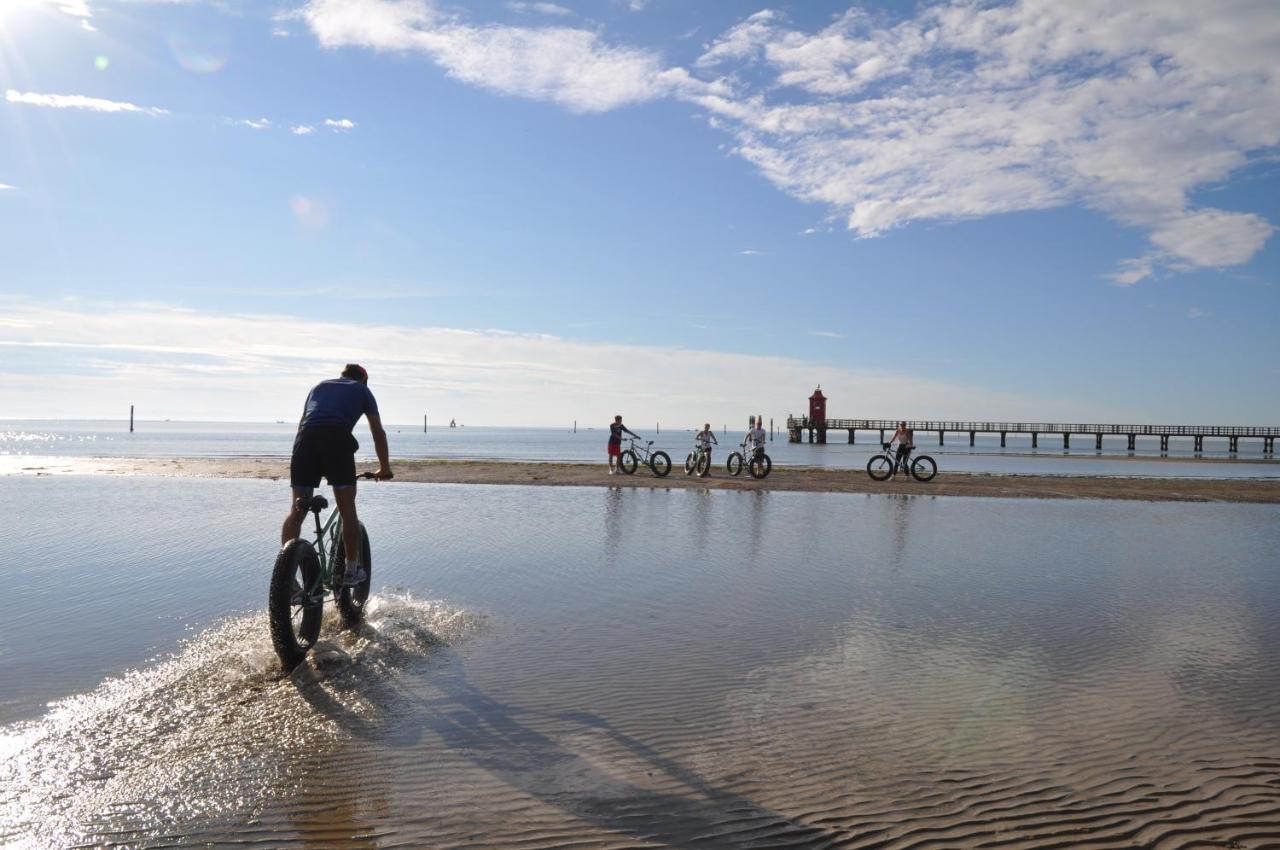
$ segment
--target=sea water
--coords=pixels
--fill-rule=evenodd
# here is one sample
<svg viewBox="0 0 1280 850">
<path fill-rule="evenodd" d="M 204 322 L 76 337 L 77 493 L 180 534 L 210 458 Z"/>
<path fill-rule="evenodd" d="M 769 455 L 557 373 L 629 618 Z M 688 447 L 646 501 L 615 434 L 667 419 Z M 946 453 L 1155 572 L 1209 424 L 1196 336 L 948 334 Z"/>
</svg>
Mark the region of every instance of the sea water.
<svg viewBox="0 0 1280 850">
<path fill-rule="evenodd" d="M 1139 438 L 1137 451 L 1128 453 L 1126 437 L 1104 438 L 1103 452 L 1095 451 L 1092 437 L 1077 435 L 1073 449 L 1063 450 L 1060 438 L 1042 437 L 1040 448 L 1032 449 L 1028 435 L 1010 435 L 1004 449 L 995 435 L 978 436 L 971 448 L 965 434 L 946 434 L 947 444 L 938 445 L 937 434 L 918 433 L 918 451 L 935 456 L 943 472 L 1234 478 L 1239 477 L 1280 477 L 1280 463 L 1262 455 L 1260 443 L 1245 440 L 1239 453 L 1231 456 L 1224 440 L 1207 440 L 1204 453 L 1193 453 L 1190 438 L 1172 440 L 1169 454 L 1161 455 L 1158 438 Z M 131 434 L 126 422 L 0 420 L 0 458 L 78 457 L 199 458 L 288 458 L 296 424 L 141 422 Z M 600 462 L 604 456 L 608 428 L 586 429 L 448 427 L 388 426 L 392 458 L 478 459 L 523 462 Z M 861 432 L 855 445 L 846 444 L 845 432 L 832 432 L 829 444 L 788 443 L 785 431 L 778 431 L 766 449 L 778 465 L 861 469 L 880 448 L 876 433 Z M 693 444 L 693 430 L 635 428 L 680 465 Z M 742 442 L 742 432 L 725 432 L 713 458 L 718 465 Z M 358 457 L 362 463 L 376 460 L 367 430 L 361 425 L 354 431 L 361 445 Z"/>
<path fill-rule="evenodd" d="M 415 485 L 361 491 L 360 510 L 372 537 L 374 589 L 366 628 L 352 635 L 328 621 L 315 663 L 283 677 L 273 657 L 264 614 L 270 567 L 287 498 L 281 485 L 258 481 L 60 476 L 0 479 L 6 604 L 0 627 L 0 841 L 22 846 L 226 846 L 637 847 L 911 846 L 1054 842 L 1084 847 L 1262 845 L 1280 826 L 1280 507 L 1276 506 L 980 499 L 747 491 Z"/>
</svg>

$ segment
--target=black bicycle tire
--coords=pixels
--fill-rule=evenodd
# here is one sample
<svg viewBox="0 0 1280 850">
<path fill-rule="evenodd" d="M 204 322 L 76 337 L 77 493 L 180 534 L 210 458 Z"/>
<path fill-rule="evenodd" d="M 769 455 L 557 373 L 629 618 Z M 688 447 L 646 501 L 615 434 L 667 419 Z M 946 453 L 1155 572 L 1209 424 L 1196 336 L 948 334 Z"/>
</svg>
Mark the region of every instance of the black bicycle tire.
<svg viewBox="0 0 1280 850">
<path fill-rule="evenodd" d="M 684 466 L 685 474 L 688 475 L 692 474 L 695 470 L 697 465 L 700 461 L 702 456 L 700 452 L 690 452 L 686 458 Z"/>
<path fill-rule="evenodd" d="M 636 455 L 632 450 L 628 449 L 622 452 L 619 457 L 618 464 L 619 469 L 626 474 L 634 474 L 638 466 L 638 460 Z"/>
<path fill-rule="evenodd" d="M 736 452 L 732 452 L 729 456 L 726 462 L 726 470 L 732 476 L 736 477 L 742 473 L 744 465 L 742 453 Z"/>
<path fill-rule="evenodd" d="M 354 629 L 359 626 L 363 619 L 363 613 L 370 591 L 372 574 L 371 559 L 371 548 L 368 534 L 363 522 L 359 522 L 362 556 L 362 565 L 366 574 L 365 579 L 354 587 L 343 586 L 338 595 L 337 604 L 342 617 L 343 626 L 348 629 Z M 335 576 L 340 577 L 345 571 L 345 542 L 341 537 L 335 550 L 334 567 Z"/>
<path fill-rule="evenodd" d="M 697 477 L 706 477 L 709 473 L 711 465 L 710 454 L 705 453 L 700 453 L 694 471 Z"/>
<path fill-rule="evenodd" d="M 873 456 L 868 460 L 866 468 L 868 475 L 875 481 L 885 481 L 892 477 L 894 470 L 894 462 L 892 458 L 885 454 L 878 454 Z M 888 465 L 883 467 L 879 466 L 876 462 L 882 462 Z"/>
<path fill-rule="evenodd" d="M 772 465 L 771 460 L 767 454 L 762 453 L 752 458 L 748 465 L 748 472 L 752 478 L 759 480 L 765 478 L 770 474 Z M 763 471 L 757 470 L 763 469 Z"/>
<path fill-rule="evenodd" d="M 660 451 L 653 452 L 650 458 L 649 466 L 654 475 L 658 477 L 666 477 L 672 471 L 672 463 L 669 455 L 664 451 Z"/>
<path fill-rule="evenodd" d="M 910 468 L 910 474 L 918 481 L 924 483 L 932 480 L 937 475 L 937 465 L 931 456 L 925 455 L 919 455 L 911 460 Z M 923 466 L 926 462 L 930 471 L 926 475 L 922 475 L 917 472 L 917 464 Z"/>
<path fill-rule="evenodd" d="M 316 590 L 319 584 L 320 566 L 319 559 L 311 543 L 305 540 L 295 539 L 282 547 L 275 561 L 270 586 L 268 604 L 269 620 L 273 646 L 285 671 L 290 672 L 302 662 L 318 638 L 323 614 L 323 599 L 300 606 L 302 618 L 295 633 L 293 622 L 293 599 L 298 586 L 297 575 L 301 575 L 301 587 Z"/>
</svg>

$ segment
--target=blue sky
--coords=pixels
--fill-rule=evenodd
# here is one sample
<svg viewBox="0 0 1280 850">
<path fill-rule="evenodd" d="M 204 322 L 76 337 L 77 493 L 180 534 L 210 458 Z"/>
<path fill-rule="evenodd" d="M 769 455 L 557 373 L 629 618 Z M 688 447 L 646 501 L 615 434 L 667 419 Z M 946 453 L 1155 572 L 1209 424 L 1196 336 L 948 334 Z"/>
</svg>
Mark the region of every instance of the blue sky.
<svg viewBox="0 0 1280 850">
<path fill-rule="evenodd" d="M 0 372 L 6 388 L 0 417 L 113 416 L 131 401 L 158 418 L 288 419 L 309 385 L 351 359 L 366 363 L 388 420 L 412 422 L 426 410 L 478 424 L 556 424 L 626 413 L 639 421 L 737 421 L 756 409 L 781 418 L 822 382 L 835 416 L 1267 423 L 1280 422 L 1277 327 L 1280 200 L 1280 19 L 1269 2 L 1224 3 L 1209 17 L 1198 3 L 850 3 L 521 2 L 9 0 L 0 8 Z"/>
</svg>

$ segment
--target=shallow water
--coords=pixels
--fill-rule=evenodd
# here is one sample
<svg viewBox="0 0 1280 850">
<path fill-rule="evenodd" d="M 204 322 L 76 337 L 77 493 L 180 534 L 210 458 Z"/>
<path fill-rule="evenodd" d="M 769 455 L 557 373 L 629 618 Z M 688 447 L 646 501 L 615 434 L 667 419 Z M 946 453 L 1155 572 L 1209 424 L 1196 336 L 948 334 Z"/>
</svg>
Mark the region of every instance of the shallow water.
<svg viewBox="0 0 1280 850">
<path fill-rule="evenodd" d="M 1238 455 L 1229 454 L 1226 439 L 1206 439 L 1204 452 L 1194 453 L 1191 438 L 1172 439 L 1169 452 L 1161 454 L 1158 438 L 1139 438 L 1136 452 L 1128 452 L 1125 437 L 1106 438 L 1103 452 L 1095 452 L 1093 439 L 1077 435 L 1073 449 L 1064 451 L 1060 440 L 1046 436 L 1035 450 L 1028 435 L 1010 435 L 1004 449 L 995 435 L 979 435 L 971 448 L 964 434 L 947 434 L 947 445 L 937 445 L 937 434 L 917 434 L 919 450 L 936 457 L 943 472 L 1233 478 L 1244 477 L 1280 477 L 1280 461 L 1263 454 L 1260 440 L 1244 440 Z M 103 421 L 0 421 L 0 474 L 16 471 L 50 457 L 135 457 L 288 458 L 296 426 L 292 424 L 141 422 L 136 433 L 127 432 L 127 423 Z M 419 426 L 388 426 L 392 458 L 494 459 L 527 462 L 549 461 L 602 462 L 607 430 L 582 428 L 578 432 L 541 428 L 433 427 L 425 434 Z M 860 432 L 855 446 L 843 442 L 846 432 L 832 432 L 829 444 L 788 444 L 785 431 L 779 431 L 767 450 L 778 465 L 863 469 L 880 447 L 874 432 Z M 679 465 L 693 444 L 693 431 L 668 429 L 658 434 L 636 426 Z M 743 438 L 742 432 L 728 431 L 713 456 L 718 467 Z M 362 424 L 354 432 L 362 445 L 358 457 L 363 463 L 376 461 L 367 431 Z"/>
<path fill-rule="evenodd" d="M 362 489 L 361 506 L 373 540 L 375 596 L 368 629 L 353 637 L 327 625 L 319 664 L 282 678 L 273 662 L 263 612 L 269 563 L 285 494 L 269 482 L 65 477 L 0 479 L 0 511 L 23 519 L 4 542 L 39 556 L 4 563 L 10 606 L 0 636 L 0 839 L 28 846 L 165 846 L 191 844 L 352 847 L 643 847 L 1274 846 L 1280 839 L 1280 510 L 1272 506 L 1027 501 L 793 493 L 408 485 Z"/>
</svg>

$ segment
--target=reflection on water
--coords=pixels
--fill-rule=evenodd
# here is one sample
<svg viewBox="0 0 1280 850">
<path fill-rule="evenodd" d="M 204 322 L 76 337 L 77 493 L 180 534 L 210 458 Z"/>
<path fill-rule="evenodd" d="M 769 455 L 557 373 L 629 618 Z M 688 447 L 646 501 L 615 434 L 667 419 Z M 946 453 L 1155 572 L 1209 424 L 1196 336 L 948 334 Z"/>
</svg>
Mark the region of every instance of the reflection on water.
<svg viewBox="0 0 1280 850">
<path fill-rule="evenodd" d="M 275 670 L 262 612 L 268 559 L 261 551 L 278 519 L 279 488 L 260 482 L 22 478 L 0 486 L 0 511 L 23 506 L 42 561 L 19 574 L 20 629 L 0 621 L 0 700 L 10 720 L 0 744 L 0 842 L 148 846 L 176 842 L 305 847 L 710 847 L 1263 846 L 1280 832 L 1280 572 L 1280 510 L 1268 506 L 1019 501 L 794 493 L 408 485 L 362 492 L 362 514 L 373 536 L 376 598 L 367 630 L 347 636 L 328 623 L 316 664 L 287 679 Z M 68 580 L 100 565 L 97 593 L 74 604 L 77 642 L 35 642 L 26 635 L 59 612 Z M 71 516 L 84 517 L 99 547 L 54 543 Z M 151 662 L 152 651 L 175 645 L 166 611 L 180 611 L 189 642 Z M 144 516 L 113 537 L 87 508 L 110 503 L 116 522 Z M 211 557 L 189 543 L 228 539 Z M 45 711 L 26 692 L 61 700 Z M 110 628 L 127 619 L 128 640 Z"/>
</svg>

